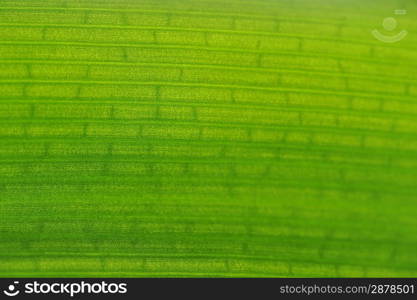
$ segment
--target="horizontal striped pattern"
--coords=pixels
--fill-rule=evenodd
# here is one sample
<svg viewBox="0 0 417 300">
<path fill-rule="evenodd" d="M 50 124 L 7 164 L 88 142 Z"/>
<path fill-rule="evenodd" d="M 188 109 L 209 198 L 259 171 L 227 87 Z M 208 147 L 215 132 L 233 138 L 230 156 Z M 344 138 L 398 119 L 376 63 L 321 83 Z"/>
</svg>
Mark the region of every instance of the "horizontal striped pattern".
<svg viewBox="0 0 417 300">
<path fill-rule="evenodd" d="M 117 277 L 168 276 L 279 277 L 400 277 L 417 275 L 417 77 L 417 23 L 411 11 L 417 7 L 413 1 L 382 1 L 232 0 L 180 0 L 176 1 L 134 0 L 3 0 L 0 4 L 0 276 Z M 409 35 L 397 44 L 382 43 L 371 36 L 371 29 L 380 29 L 382 20 L 404 5 L 410 14 L 398 17 L 398 30 L 406 29 Z"/>
</svg>

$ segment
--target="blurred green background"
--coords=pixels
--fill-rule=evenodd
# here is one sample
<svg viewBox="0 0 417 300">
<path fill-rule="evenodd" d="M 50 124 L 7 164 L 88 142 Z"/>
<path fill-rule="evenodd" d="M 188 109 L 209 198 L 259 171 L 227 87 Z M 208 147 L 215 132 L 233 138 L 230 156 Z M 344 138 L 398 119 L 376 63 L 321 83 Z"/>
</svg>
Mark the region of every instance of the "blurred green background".
<svg viewBox="0 0 417 300">
<path fill-rule="evenodd" d="M 194 277 L 417 277 L 417 5 L 416 1 L 326 0 L 205 0 L 108 0 L 2 0 L 0 4 L 0 276 L 112 277 L 171 276 Z M 407 33 L 399 42 L 389 43 L 376 39 L 373 30 L 388 38 Z"/>
</svg>

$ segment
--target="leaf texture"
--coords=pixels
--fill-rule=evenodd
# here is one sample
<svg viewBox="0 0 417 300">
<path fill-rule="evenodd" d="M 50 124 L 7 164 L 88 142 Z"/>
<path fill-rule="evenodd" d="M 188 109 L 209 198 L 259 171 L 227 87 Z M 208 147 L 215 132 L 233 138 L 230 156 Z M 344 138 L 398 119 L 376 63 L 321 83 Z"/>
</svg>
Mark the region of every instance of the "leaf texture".
<svg viewBox="0 0 417 300">
<path fill-rule="evenodd" d="M 396 277 L 417 276 L 417 20 L 414 16 L 417 5 L 412 1 L 249 0 L 245 1 L 189 0 L 166 1 L 148 0 L 2 0 L 0 4 L 0 276 L 112 277 Z M 399 31 L 407 29 L 408 35 L 396 44 L 377 41 L 370 32 L 375 28 L 388 35 L 380 23 L 398 8 L 408 9 L 408 15 L 395 16 Z"/>
</svg>

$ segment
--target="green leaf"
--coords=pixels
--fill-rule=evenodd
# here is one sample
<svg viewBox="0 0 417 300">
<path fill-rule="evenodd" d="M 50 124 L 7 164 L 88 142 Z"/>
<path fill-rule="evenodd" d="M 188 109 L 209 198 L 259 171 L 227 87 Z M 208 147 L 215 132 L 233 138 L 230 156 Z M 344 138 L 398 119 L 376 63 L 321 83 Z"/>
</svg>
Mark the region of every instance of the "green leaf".
<svg viewBox="0 0 417 300">
<path fill-rule="evenodd" d="M 417 277 L 417 37 L 417 20 L 411 12 L 417 10 L 417 4 L 410 0 L 401 1 L 259 0 L 247 1 L 67 0 L 64 7 L 59 0 L 2 0 L 0 4 L 0 277 L 212 277 Z M 372 29 L 391 37 L 405 29 L 408 33 L 400 42 L 386 43 L 375 38 Z M 386 17 L 395 17 L 397 27 L 391 33 L 382 26 Z M 407 15 L 395 15 L 394 9 L 407 9 Z"/>
</svg>

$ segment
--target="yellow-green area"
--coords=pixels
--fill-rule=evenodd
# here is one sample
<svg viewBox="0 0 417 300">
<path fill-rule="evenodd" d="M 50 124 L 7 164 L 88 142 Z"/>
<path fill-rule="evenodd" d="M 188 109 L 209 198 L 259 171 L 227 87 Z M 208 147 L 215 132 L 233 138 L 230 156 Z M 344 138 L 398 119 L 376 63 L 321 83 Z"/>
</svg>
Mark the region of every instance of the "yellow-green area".
<svg viewBox="0 0 417 300">
<path fill-rule="evenodd" d="M 416 277 L 417 271 L 417 2 L 410 0 L 221 0 L 0 0 L 0 277 L 7 277 L 164 277 L 169 276 L 200 277 Z M 389 37 L 405 29 L 408 34 L 400 42 L 388 43 L 378 40 L 370 33 L 375 29 Z M 398 26 L 391 32 L 383 27 L 382 21 L 393 16 Z M 394 14 L 397 9 L 406 10 L 406 14 Z"/>
</svg>

